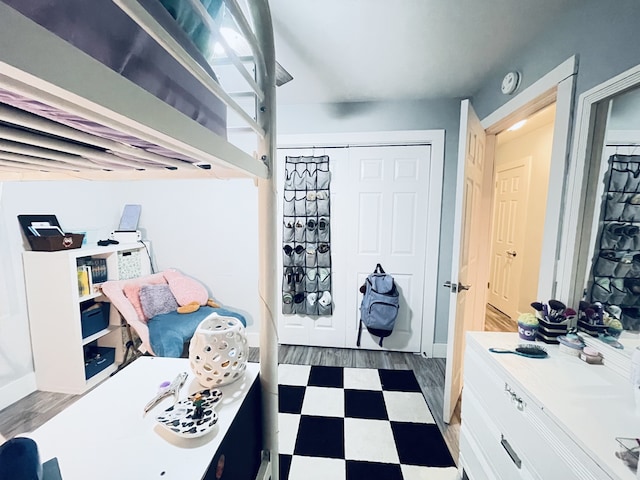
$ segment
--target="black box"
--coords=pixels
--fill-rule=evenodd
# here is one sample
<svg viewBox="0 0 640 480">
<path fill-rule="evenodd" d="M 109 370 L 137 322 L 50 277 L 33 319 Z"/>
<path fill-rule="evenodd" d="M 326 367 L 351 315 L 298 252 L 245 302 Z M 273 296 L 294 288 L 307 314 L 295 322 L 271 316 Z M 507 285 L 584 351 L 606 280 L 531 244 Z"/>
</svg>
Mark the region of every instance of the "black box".
<svg viewBox="0 0 640 480">
<path fill-rule="evenodd" d="M 105 329 L 109 325 L 110 303 L 108 302 L 104 302 L 100 303 L 95 303 L 90 307 L 81 312 L 81 324 L 82 338 L 86 338 L 101 330 Z"/>
<path fill-rule="evenodd" d="M 33 251 L 56 251 L 80 248 L 84 238 L 84 234 L 64 233 L 64 235 L 48 236 L 35 236 L 29 228 L 35 222 L 45 222 L 52 226 L 61 227 L 55 215 L 42 214 L 40 215 L 18 215 L 19 222 L 30 246 Z"/>
<path fill-rule="evenodd" d="M 85 378 L 87 380 L 94 376 L 115 362 L 115 348 L 107 347 L 102 347 L 93 345 L 85 346 Z"/>
<path fill-rule="evenodd" d="M 49 237 L 44 237 L 28 236 L 27 238 L 33 251 L 56 251 L 80 248 L 84 238 L 84 234 L 79 234 L 67 233 L 63 236 Z"/>
</svg>

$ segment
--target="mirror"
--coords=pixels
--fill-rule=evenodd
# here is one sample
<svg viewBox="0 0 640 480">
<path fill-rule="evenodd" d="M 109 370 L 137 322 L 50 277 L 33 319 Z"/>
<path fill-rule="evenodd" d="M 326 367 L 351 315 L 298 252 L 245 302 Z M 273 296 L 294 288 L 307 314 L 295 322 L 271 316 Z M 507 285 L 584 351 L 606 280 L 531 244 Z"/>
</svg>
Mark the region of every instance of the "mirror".
<svg viewBox="0 0 640 480">
<path fill-rule="evenodd" d="M 576 273 L 573 299 L 584 299 L 583 310 L 596 301 L 602 303 L 604 310 L 612 313 L 620 320 L 620 324 L 611 324 L 622 328 L 618 340 L 623 348 L 615 348 L 602 342 L 602 337 L 583 335 L 589 344 L 597 348 L 626 374 L 629 367 L 631 353 L 640 343 L 640 65 L 580 96 L 582 115 L 578 130 L 578 154 L 584 153 L 584 174 L 581 191 L 582 226 L 578 230 Z M 617 333 L 613 327 L 607 333 Z"/>
</svg>

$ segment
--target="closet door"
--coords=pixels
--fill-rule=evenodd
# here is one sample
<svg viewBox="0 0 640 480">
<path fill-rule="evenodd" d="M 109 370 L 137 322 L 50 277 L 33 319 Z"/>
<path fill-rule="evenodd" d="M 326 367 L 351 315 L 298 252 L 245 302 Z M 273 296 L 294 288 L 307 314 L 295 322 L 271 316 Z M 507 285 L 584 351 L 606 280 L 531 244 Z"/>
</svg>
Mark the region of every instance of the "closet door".
<svg viewBox="0 0 640 480">
<path fill-rule="evenodd" d="M 344 277 L 346 273 L 344 256 L 344 246 L 346 239 L 341 227 L 342 223 L 341 205 L 345 204 L 341 192 L 340 178 L 344 176 L 340 173 L 347 165 L 345 148 L 295 148 L 278 150 L 278 169 L 276 179 L 278 190 L 278 218 L 281 223 L 277 228 L 281 247 L 296 247 L 303 244 L 307 253 L 311 247 L 317 249 L 315 260 L 316 268 L 311 268 L 307 258 L 304 269 L 305 297 L 302 304 L 287 304 L 284 297 L 290 297 L 286 262 L 290 260 L 283 251 L 278 252 L 279 289 L 283 292 L 279 303 L 281 307 L 277 313 L 279 343 L 292 345 L 321 346 L 345 348 L 345 326 Z M 326 184 L 301 189 L 285 187 L 287 173 L 285 167 L 288 158 L 299 157 L 320 158 L 327 155 L 327 164 L 330 169 L 329 175 L 323 174 Z M 294 225 L 302 218 L 306 226 L 309 219 L 328 221 L 323 231 L 328 235 L 322 239 L 318 224 L 316 233 L 317 238 L 296 238 L 297 233 L 296 228 L 287 236 L 287 225 L 294 219 Z M 296 202 L 296 196 L 310 191 L 326 193 L 330 198 L 323 197 L 315 202 L 316 210 L 296 215 L 295 204 L 291 213 L 291 204 Z M 306 305 L 309 293 L 317 292 L 316 306 L 319 302 L 320 294 L 328 290 L 332 298 L 331 303 L 326 310 L 317 309 L 312 312 L 297 309 L 298 305 Z M 321 254 L 330 259 L 330 263 L 322 263 L 320 255 L 320 247 L 323 243 L 329 247 L 329 251 Z M 304 173 L 308 168 L 303 161 L 296 171 Z M 330 212 L 321 208 L 330 208 Z M 308 275 L 314 273 L 313 277 Z"/>
<path fill-rule="evenodd" d="M 347 319 L 348 346 L 354 347 L 359 318 L 359 307 L 362 296 L 358 289 L 379 262 L 393 277 L 400 292 L 400 307 L 393 333 L 383 341 L 383 348 L 396 351 L 419 352 L 421 343 L 425 275 L 436 275 L 436 272 L 425 272 L 425 263 L 428 213 L 430 208 L 428 192 L 430 179 L 431 146 L 392 146 L 358 147 L 349 149 L 349 170 L 347 182 L 349 186 L 349 221 L 346 226 L 346 233 L 350 239 L 348 257 L 348 303 L 351 313 Z M 360 347 L 367 349 L 380 349 L 377 338 L 363 329 Z"/>
<path fill-rule="evenodd" d="M 279 222 L 283 221 L 284 187 L 284 165 L 287 156 L 328 155 L 330 160 L 331 178 L 331 285 L 333 301 L 333 311 L 331 316 L 315 316 L 278 313 L 278 335 L 280 344 L 356 348 L 357 329 L 360 318 L 359 308 L 362 296 L 358 289 L 379 262 L 389 274 L 393 275 L 401 295 L 400 310 L 393 333 L 383 341 L 384 349 L 420 353 L 423 324 L 424 289 L 426 284 L 433 284 L 438 272 L 434 268 L 426 272 L 427 224 L 432 212 L 441 210 L 441 202 L 429 199 L 432 165 L 432 149 L 430 145 L 385 146 L 279 149 L 277 178 L 279 205 Z M 378 338 L 370 335 L 365 329 L 362 334 L 361 348 L 379 350 Z M 279 260 L 278 272 L 282 272 L 282 260 Z M 439 221 L 430 227 L 439 230 Z M 282 229 L 279 225 L 277 229 L 280 236 Z"/>
</svg>

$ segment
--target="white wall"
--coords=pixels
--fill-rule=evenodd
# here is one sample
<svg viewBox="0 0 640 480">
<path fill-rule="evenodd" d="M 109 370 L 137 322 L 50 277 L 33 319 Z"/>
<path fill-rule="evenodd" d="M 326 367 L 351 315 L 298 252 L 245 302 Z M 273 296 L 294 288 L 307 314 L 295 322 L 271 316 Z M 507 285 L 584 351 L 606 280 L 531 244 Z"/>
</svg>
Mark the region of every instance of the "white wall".
<svg viewBox="0 0 640 480">
<path fill-rule="evenodd" d="M 197 279 L 208 287 L 212 296 L 224 305 L 246 316 L 251 344 L 257 345 L 257 325 L 259 321 L 257 235 L 257 189 L 251 179 L 230 180 L 182 180 L 114 182 L 0 182 L 0 322 L 0 408 L 20 398 L 9 398 L 23 380 L 33 372 L 21 256 L 25 246 L 17 219 L 18 214 L 55 214 L 66 231 L 87 231 L 89 242 L 93 244 L 117 227 L 124 203 L 142 203 L 140 224 L 144 239 L 151 241 L 154 264 L 157 270 L 174 267 Z"/>
</svg>

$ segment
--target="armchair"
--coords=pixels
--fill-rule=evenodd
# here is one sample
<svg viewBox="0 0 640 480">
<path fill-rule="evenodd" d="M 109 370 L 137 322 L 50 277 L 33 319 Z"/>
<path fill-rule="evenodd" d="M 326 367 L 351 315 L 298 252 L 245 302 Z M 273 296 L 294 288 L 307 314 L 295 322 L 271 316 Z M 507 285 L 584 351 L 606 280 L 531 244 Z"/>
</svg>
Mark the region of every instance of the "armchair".
<svg viewBox="0 0 640 480">
<path fill-rule="evenodd" d="M 102 286 L 102 291 L 130 327 L 138 334 L 142 343 L 138 350 L 155 356 L 180 357 L 184 349 L 184 344 L 190 340 L 201 321 L 214 311 L 223 316 L 237 317 L 246 327 L 246 320 L 241 314 L 219 307 L 212 307 L 205 287 L 195 280 L 175 270 L 171 269 L 129 280 L 107 281 Z M 188 310 L 197 303 L 196 310 L 190 313 L 178 313 L 178 308 L 189 306 Z"/>
</svg>

